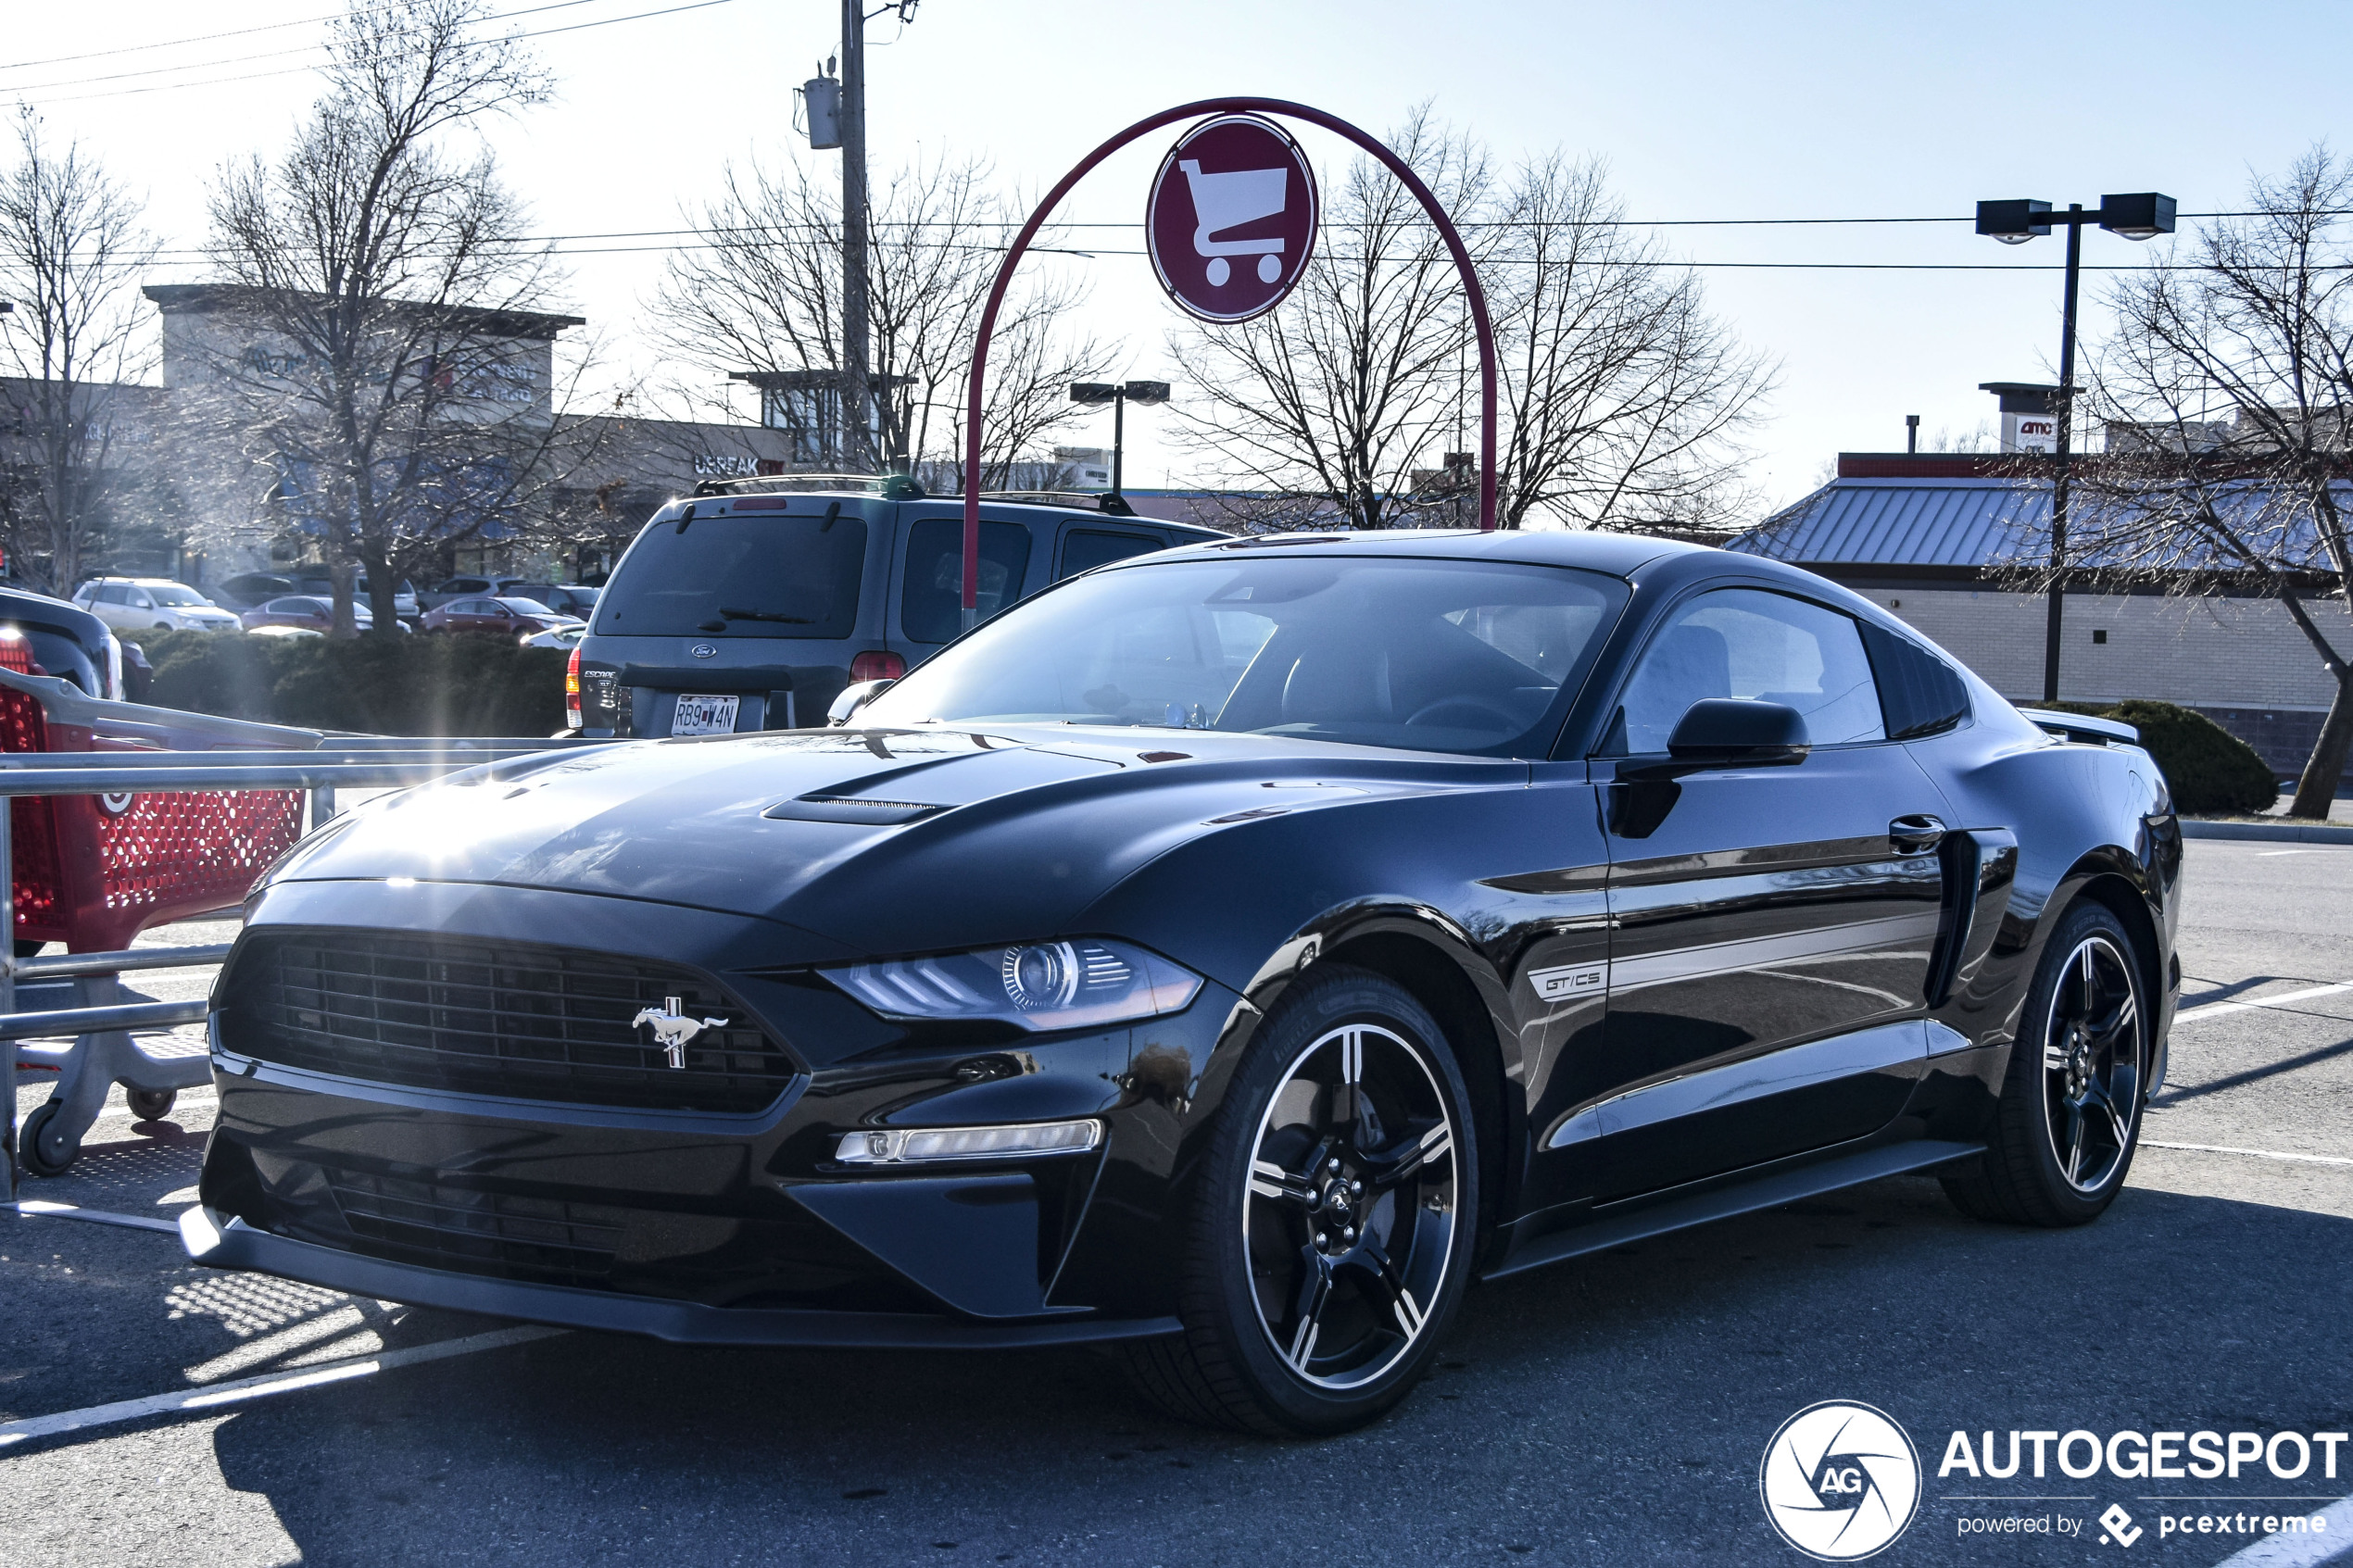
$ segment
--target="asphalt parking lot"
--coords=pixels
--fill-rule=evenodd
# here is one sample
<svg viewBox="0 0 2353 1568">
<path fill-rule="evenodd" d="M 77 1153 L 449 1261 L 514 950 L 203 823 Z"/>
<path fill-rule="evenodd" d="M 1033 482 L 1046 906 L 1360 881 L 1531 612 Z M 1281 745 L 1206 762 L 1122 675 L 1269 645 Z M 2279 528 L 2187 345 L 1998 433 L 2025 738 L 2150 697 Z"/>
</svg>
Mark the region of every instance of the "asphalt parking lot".
<svg viewBox="0 0 2353 1568">
<path fill-rule="evenodd" d="M 0 1562 L 41 1564 L 1006 1562 L 1306 1564 L 1470 1561 L 1630 1564 L 1805 1562 L 1769 1532 L 1757 1499 L 1759 1455 L 1785 1418 L 1825 1399 L 1868 1401 L 1905 1425 L 1929 1466 L 1918 1518 L 1881 1562 L 2061 1562 L 2113 1560 L 2095 1516 L 2117 1503 L 2147 1524 L 2173 1496 L 2208 1512 L 2316 1510 L 2353 1491 L 2353 1454 L 2340 1454 L 2338 1480 L 2195 1482 L 1939 1479 L 1936 1464 L 1953 1430 L 2353 1429 L 2353 848 L 2194 840 L 2183 957 L 2186 1012 L 2128 1191 L 2099 1224 L 2067 1234 L 1991 1228 L 1959 1217 L 1930 1180 L 1901 1179 L 1592 1258 L 1477 1290 L 1435 1374 L 1392 1419 L 1345 1439 L 1287 1446 L 1174 1425 L 1132 1399 L 1111 1361 L 1085 1351 L 987 1356 L 699 1350 L 579 1333 L 459 1345 L 511 1326 L 187 1266 L 172 1235 L 40 1216 L 0 1215 L 0 1424 L 347 1363 L 350 1357 L 437 1346 L 464 1352 L 258 1398 L 0 1442 Z M 209 1096 L 198 1090 L 164 1123 L 133 1124 L 119 1098 L 77 1169 L 27 1197 L 159 1218 L 190 1202 Z M 2128 1557 L 2211 1564 L 2250 1541 L 2147 1531 Z M 2052 1519 L 2053 1534 L 1963 1536 L 1965 1518 Z M 27 1074 L 22 1106 L 47 1093 Z"/>
</svg>

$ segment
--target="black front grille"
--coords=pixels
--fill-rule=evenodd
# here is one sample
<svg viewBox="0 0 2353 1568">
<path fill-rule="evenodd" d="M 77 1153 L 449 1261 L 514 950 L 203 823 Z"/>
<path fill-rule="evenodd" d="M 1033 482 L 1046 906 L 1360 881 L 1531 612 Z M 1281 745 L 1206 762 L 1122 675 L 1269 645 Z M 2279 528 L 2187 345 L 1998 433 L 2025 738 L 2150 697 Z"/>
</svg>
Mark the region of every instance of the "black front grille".
<svg viewBox="0 0 2353 1568">
<path fill-rule="evenodd" d="M 366 1250 L 399 1261 L 549 1283 L 586 1286 L 603 1285 L 611 1273 L 622 1233 L 617 1212 L 569 1202 L 492 1194 L 342 1170 L 329 1170 L 328 1183 L 347 1227 Z"/>
<path fill-rule="evenodd" d="M 749 1112 L 770 1106 L 796 1077 L 796 1064 L 738 1002 L 689 971 L 632 959 L 560 948 L 384 933 L 258 933 L 247 939 L 229 974 L 220 1022 L 223 1046 L 264 1061 L 379 1083 L 511 1098 L 639 1109 Z M 681 1045 L 683 1065 L 673 1067 L 648 1013 L 711 1021 Z"/>
</svg>

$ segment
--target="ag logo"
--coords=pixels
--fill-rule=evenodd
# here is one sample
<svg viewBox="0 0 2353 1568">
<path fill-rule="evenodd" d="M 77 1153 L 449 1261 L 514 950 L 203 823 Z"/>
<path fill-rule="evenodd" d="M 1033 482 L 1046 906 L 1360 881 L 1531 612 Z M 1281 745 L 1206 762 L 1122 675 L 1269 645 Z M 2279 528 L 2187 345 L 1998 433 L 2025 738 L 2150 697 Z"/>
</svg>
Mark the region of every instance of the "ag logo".
<svg viewBox="0 0 2353 1568">
<path fill-rule="evenodd" d="M 1760 1493 L 1768 1519 L 1789 1545 L 1811 1557 L 1826 1562 L 1850 1562 L 1871 1556 L 1895 1540 L 1912 1522 L 1919 1500 L 1921 1471 L 1918 1454 L 1906 1434 L 1893 1419 L 1871 1406 L 1829 1400 L 1803 1410 L 1782 1424 L 1768 1445 L 1760 1470 Z"/>
</svg>

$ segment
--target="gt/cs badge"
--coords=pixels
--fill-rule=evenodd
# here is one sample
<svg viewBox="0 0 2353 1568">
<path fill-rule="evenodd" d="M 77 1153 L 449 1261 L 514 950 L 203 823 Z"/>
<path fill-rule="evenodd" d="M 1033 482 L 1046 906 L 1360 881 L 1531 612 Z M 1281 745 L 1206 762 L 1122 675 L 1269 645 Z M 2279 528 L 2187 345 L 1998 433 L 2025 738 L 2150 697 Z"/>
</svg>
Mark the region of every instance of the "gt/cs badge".
<svg viewBox="0 0 2353 1568">
<path fill-rule="evenodd" d="M 719 651 L 715 646 L 708 643 L 698 643 L 689 647 L 688 651 L 693 658 L 705 659 L 716 657 Z"/>
<path fill-rule="evenodd" d="M 1528 972 L 1528 978 L 1539 1000 L 1549 1001 L 1566 1000 L 1579 996 L 1598 996 L 1605 994 L 1608 986 L 1609 966 L 1605 963 L 1556 967 Z"/>
</svg>

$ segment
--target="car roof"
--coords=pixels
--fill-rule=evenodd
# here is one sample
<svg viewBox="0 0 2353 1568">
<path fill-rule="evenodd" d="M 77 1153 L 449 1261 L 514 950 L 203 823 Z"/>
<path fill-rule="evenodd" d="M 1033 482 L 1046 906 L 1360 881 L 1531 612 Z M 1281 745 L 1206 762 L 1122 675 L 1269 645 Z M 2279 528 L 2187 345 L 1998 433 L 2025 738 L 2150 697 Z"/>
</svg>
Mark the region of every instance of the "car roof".
<svg viewBox="0 0 2353 1568">
<path fill-rule="evenodd" d="M 1094 506 L 1075 503 L 1093 499 L 1093 493 L 1072 493 L 1070 503 L 983 496 L 980 501 L 991 515 L 1000 520 L 1008 513 L 1108 525 L 1137 525 L 1167 529 L 1207 541 L 1225 536 L 1217 530 L 1176 520 L 1103 511 Z M 820 501 L 883 502 L 902 506 L 935 506 L 961 510 L 964 500 L 958 495 L 888 496 L 872 489 L 825 488 L 755 491 L 669 498 L 647 521 L 674 521 L 678 511 L 690 503 L 713 509 L 697 515 L 722 516 L 717 508 L 735 500 L 785 497 Z M 765 503 L 758 511 L 774 512 Z"/>
<path fill-rule="evenodd" d="M 1395 530 L 1269 533 L 1235 536 L 1176 548 L 1150 558 L 1153 563 L 1224 558 L 1260 554 L 1377 556 L 1485 560 L 1576 568 L 1629 578 L 1647 564 L 1669 558 L 1722 553 L 1701 546 L 1645 536 L 1587 531 Z"/>
</svg>

